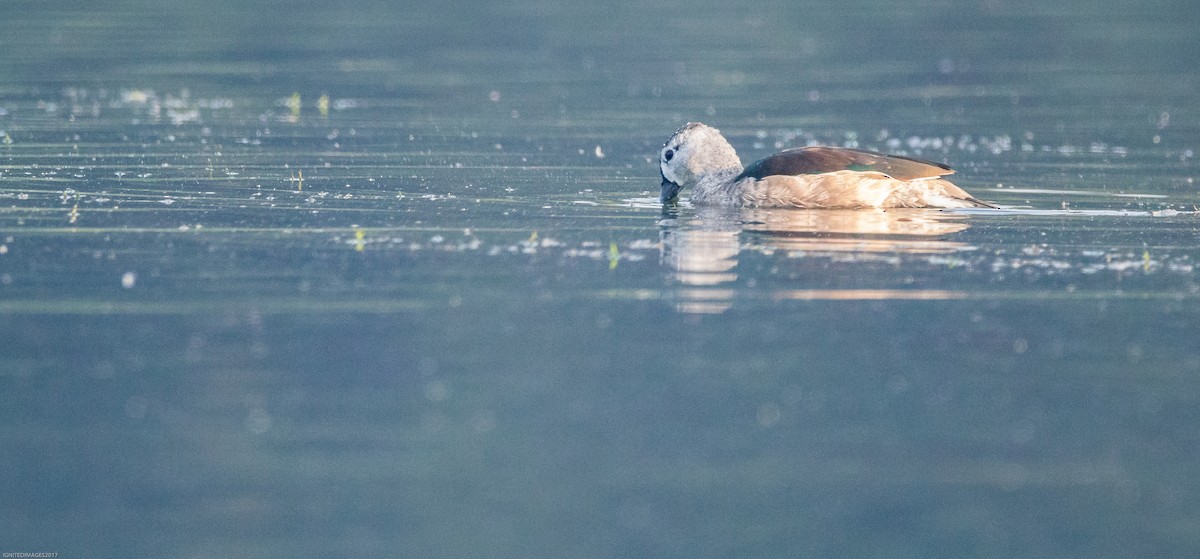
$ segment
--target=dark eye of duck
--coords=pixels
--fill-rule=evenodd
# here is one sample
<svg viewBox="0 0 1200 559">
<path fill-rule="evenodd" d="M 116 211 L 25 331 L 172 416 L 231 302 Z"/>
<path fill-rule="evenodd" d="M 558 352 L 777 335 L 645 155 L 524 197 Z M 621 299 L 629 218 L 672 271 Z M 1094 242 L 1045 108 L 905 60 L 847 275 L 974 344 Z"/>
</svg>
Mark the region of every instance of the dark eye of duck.
<svg viewBox="0 0 1200 559">
<path fill-rule="evenodd" d="M 669 149 L 665 151 L 663 155 L 664 161 L 669 162 L 674 158 L 675 152 L 673 149 Z"/>
</svg>

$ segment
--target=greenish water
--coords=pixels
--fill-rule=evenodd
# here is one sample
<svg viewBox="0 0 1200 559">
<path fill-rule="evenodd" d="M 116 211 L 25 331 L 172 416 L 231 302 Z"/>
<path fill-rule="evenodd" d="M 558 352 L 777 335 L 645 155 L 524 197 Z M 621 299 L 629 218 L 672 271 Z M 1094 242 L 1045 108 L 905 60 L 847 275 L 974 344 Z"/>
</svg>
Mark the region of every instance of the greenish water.
<svg viewBox="0 0 1200 559">
<path fill-rule="evenodd" d="M 11 2 L 0 5 L 0 513 L 0 552 L 57 552 L 60 556 L 773 557 L 1192 557 L 1200 551 L 1198 283 L 1196 151 L 1200 146 L 1197 9 L 1189 3 L 848 2 L 839 4 L 609 3 L 567 7 L 551 3 L 126 2 Z M 808 142 L 854 146 L 944 161 L 958 169 L 955 182 L 1003 211 L 751 211 L 658 207 L 657 148 L 689 119 L 719 126 L 747 161 Z"/>
</svg>

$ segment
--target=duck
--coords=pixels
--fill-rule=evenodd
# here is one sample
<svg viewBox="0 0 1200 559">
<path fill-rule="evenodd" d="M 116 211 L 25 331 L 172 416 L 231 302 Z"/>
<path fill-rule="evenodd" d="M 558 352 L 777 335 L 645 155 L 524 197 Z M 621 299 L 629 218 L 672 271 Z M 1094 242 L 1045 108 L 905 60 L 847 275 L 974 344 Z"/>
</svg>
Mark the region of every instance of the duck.
<svg viewBox="0 0 1200 559">
<path fill-rule="evenodd" d="M 691 189 L 689 199 L 693 204 L 765 208 L 837 209 L 894 208 L 997 208 L 991 204 L 977 199 L 943 177 L 953 174 L 954 170 L 943 164 L 907 157 L 841 147 L 815 146 L 787 149 L 744 167 L 734 148 L 718 129 L 699 122 L 689 122 L 673 134 L 660 151 L 661 192 L 660 201 L 665 205 L 677 203 L 680 192 L 687 186 Z"/>
</svg>

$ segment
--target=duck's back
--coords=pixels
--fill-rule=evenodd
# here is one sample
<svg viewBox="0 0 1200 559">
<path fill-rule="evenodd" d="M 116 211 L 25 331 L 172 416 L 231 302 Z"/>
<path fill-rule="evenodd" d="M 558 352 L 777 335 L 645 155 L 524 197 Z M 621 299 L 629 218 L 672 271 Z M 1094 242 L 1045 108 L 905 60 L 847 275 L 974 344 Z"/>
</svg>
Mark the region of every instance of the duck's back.
<svg viewBox="0 0 1200 559">
<path fill-rule="evenodd" d="M 953 169 L 941 164 L 923 160 L 856 149 L 821 146 L 788 149 L 755 162 L 746 167 L 737 179 L 754 178 L 760 179 L 770 176 L 782 176 L 829 173 L 843 171 L 876 172 L 904 181 L 945 176 L 954 173 Z"/>
</svg>

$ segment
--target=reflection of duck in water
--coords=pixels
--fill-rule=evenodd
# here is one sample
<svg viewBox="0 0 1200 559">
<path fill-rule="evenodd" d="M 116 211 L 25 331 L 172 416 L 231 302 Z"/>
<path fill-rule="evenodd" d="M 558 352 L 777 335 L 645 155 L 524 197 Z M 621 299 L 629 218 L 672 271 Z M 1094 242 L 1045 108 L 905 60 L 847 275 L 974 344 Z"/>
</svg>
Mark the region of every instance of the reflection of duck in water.
<svg viewBox="0 0 1200 559">
<path fill-rule="evenodd" d="M 661 203 L 674 201 L 684 186 L 692 186 L 690 199 L 693 203 L 746 207 L 841 208 L 955 208 L 994 207 L 973 197 L 942 177 L 954 173 L 952 169 L 940 164 L 897 156 L 837 147 L 813 147 L 789 149 L 756 162 L 744 169 L 734 149 L 718 130 L 700 123 L 689 123 L 674 134 L 660 152 L 660 169 L 662 176 Z"/>
<path fill-rule="evenodd" d="M 963 216 L 929 209 L 861 210 L 829 210 L 817 212 L 801 212 L 784 209 L 739 209 L 743 230 L 764 234 L 762 243 L 779 249 L 808 251 L 822 253 L 832 252 L 926 254 L 954 252 L 968 247 L 963 243 L 940 238 L 969 228 Z M 701 216 L 708 214 L 703 207 L 696 215 Z"/>
<path fill-rule="evenodd" d="M 850 273 L 885 261 L 893 269 L 903 254 L 917 258 L 912 265 L 919 269 L 918 262 L 974 249 L 970 244 L 943 238 L 969 228 L 968 215 L 926 209 L 876 210 L 837 210 L 803 212 L 786 209 L 761 209 L 702 206 L 688 219 L 673 209 L 667 211 L 661 236 L 662 263 L 670 269 L 670 277 L 681 288 L 676 293 L 678 310 L 691 313 L 715 313 L 727 310 L 738 295 L 738 260 L 748 253 L 774 254 L 778 251 L 786 251 L 788 261 L 798 262 L 796 258 L 832 259 L 849 266 L 844 273 Z M 788 281 L 788 289 L 768 292 L 774 298 L 870 299 L 877 298 L 952 298 L 959 294 L 935 290 L 896 289 L 892 286 L 863 289 L 799 289 Z M 836 285 L 854 283 L 837 281 L 839 275 L 827 269 L 821 275 Z"/>
<path fill-rule="evenodd" d="M 744 250 L 802 250 L 816 254 L 848 253 L 945 254 L 972 249 L 969 244 L 940 238 L 968 229 L 967 216 L 924 209 L 881 211 L 834 210 L 818 212 L 800 212 L 784 209 L 758 209 L 709 207 L 697 208 L 692 219 L 683 220 L 675 215 L 669 219 L 670 226 L 661 232 L 666 263 L 675 271 L 687 275 L 680 278 L 683 283 L 694 283 L 685 278 L 692 274 L 722 274 L 716 283 L 711 277 L 694 284 L 721 283 L 737 277 L 729 273 L 736 264 L 738 255 Z M 741 239 L 743 232 L 751 234 L 746 240 Z"/>
</svg>

